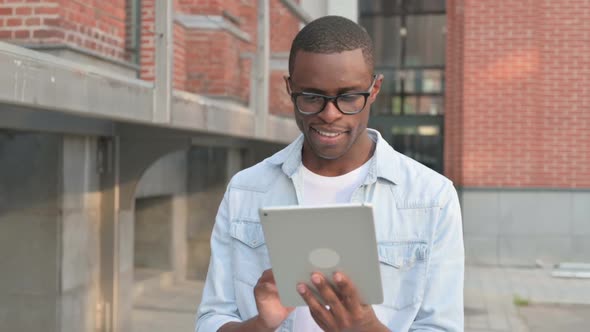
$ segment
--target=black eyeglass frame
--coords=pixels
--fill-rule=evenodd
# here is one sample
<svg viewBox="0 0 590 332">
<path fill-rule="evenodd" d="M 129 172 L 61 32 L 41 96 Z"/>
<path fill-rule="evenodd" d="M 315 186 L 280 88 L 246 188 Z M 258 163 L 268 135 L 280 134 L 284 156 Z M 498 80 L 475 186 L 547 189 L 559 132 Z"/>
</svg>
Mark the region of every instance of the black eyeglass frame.
<svg viewBox="0 0 590 332">
<path fill-rule="evenodd" d="M 366 106 L 367 100 L 371 93 L 377 79 L 378 75 L 374 73 L 372 82 L 369 88 L 367 90 L 369 91 L 359 92 L 354 92 L 339 94 L 335 96 L 328 96 L 320 94 L 308 92 L 291 92 L 291 98 L 294 105 L 298 112 L 303 115 L 315 115 L 320 113 L 325 110 L 328 102 L 332 102 L 335 106 L 342 114 L 347 115 L 354 115 L 359 113 L 363 111 Z M 358 111 L 352 112 L 345 112 L 340 109 L 337 102 L 338 98 L 347 96 L 364 96 L 364 101 L 363 105 Z M 298 96 L 302 96 L 321 97 L 323 100 L 323 104 L 319 111 L 315 112 L 305 112 L 300 109 L 297 104 L 296 100 Z M 288 80 L 291 82 L 291 78 L 289 76 Z M 290 83 L 289 86 L 290 89 Z"/>
</svg>

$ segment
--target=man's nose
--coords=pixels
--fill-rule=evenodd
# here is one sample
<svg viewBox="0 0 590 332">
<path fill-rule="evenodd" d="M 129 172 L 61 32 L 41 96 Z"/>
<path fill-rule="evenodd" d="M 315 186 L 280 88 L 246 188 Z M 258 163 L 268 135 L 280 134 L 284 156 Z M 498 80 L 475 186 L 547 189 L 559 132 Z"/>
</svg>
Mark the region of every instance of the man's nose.
<svg viewBox="0 0 590 332">
<path fill-rule="evenodd" d="M 343 115 L 338 109 L 336 106 L 336 100 L 329 100 L 326 104 L 326 105 L 323 111 L 318 114 L 318 115 L 324 122 L 328 123 L 332 123 L 341 118 Z"/>
</svg>

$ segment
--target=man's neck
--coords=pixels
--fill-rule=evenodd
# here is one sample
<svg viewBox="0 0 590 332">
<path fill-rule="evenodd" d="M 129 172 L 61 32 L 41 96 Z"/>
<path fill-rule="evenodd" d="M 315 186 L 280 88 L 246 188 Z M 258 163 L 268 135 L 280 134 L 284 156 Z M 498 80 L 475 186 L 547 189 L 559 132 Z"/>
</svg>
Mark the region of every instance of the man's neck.
<svg viewBox="0 0 590 332">
<path fill-rule="evenodd" d="M 311 171 L 322 176 L 339 176 L 350 172 L 360 167 L 365 163 L 373 156 L 376 144 L 369 136 L 368 133 L 358 138 L 363 140 L 362 142 L 358 142 L 344 155 L 336 159 L 325 159 L 315 155 L 313 151 L 304 145 L 302 155 L 302 161 L 304 166 Z"/>
</svg>

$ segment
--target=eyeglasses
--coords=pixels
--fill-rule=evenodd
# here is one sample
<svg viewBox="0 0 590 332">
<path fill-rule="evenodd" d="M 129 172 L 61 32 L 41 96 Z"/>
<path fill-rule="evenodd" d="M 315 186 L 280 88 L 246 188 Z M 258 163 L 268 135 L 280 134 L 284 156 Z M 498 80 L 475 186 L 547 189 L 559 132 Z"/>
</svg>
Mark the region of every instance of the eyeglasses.
<svg viewBox="0 0 590 332">
<path fill-rule="evenodd" d="M 291 97 L 299 113 L 306 115 L 314 115 L 322 112 L 325 108 L 328 102 L 333 102 L 337 109 L 342 113 L 346 115 L 353 115 L 361 112 L 364 108 L 376 81 L 377 75 L 373 75 L 373 80 L 366 92 L 357 92 L 340 94 L 335 96 L 329 96 L 307 92 L 297 92 L 291 93 Z"/>
</svg>

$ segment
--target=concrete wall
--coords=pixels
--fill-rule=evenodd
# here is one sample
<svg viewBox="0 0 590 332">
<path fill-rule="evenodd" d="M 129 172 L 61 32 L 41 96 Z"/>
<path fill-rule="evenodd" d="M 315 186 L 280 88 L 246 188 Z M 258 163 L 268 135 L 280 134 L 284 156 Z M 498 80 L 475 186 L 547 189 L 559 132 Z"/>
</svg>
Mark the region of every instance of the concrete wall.
<svg viewBox="0 0 590 332">
<path fill-rule="evenodd" d="M 358 22 L 358 0 L 301 0 L 300 4 L 305 11 L 314 18 L 329 15 L 337 15 L 345 17 L 357 22 Z"/>
<path fill-rule="evenodd" d="M 62 165 L 62 209 L 60 247 L 61 262 L 60 267 L 61 289 L 58 303 L 61 332 L 91 331 L 95 328 L 96 306 L 99 298 L 100 278 L 100 267 L 99 246 L 101 197 L 99 169 L 97 163 L 97 141 L 94 137 L 72 136 L 63 136 L 61 161 Z"/>
<path fill-rule="evenodd" d="M 30 48 L 46 53 L 50 54 L 63 59 L 67 59 L 79 63 L 89 65 L 107 70 L 117 74 L 133 78 L 138 77 L 138 70 L 128 63 L 122 61 L 118 61 L 84 49 L 78 49 L 72 46 L 56 45 L 51 47 L 43 46 L 32 46 L 31 44 Z"/>
<path fill-rule="evenodd" d="M 590 191 L 562 190 L 544 190 L 472 189 L 462 188 L 460 192 L 463 214 L 464 232 L 467 262 L 479 264 L 524 265 L 534 265 L 537 259 L 547 263 L 553 263 L 565 261 L 575 261 L 590 262 Z"/>
<path fill-rule="evenodd" d="M 98 297 L 99 277 L 98 236 L 100 200 L 98 175 L 96 165 L 96 140 L 89 137 L 82 137 L 3 131 L 0 135 L 0 265 L 2 269 L 0 281 L 0 326 L 8 331 L 91 331 L 95 325 L 95 308 Z"/>
<path fill-rule="evenodd" d="M 60 277 L 58 262 L 60 258 L 59 252 L 60 212 L 61 206 L 59 169 L 60 165 L 61 137 L 57 135 L 45 135 L 0 131 L 0 307 L 0 327 L 9 331 L 56 331 L 59 323 L 57 306 L 58 300 Z"/>
<path fill-rule="evenodd" d="M 210 253 L 210 237 L 218 207 L 226 188 L 228 177 L 227 171 L 228 165 L 228 149 L 219 147 L 194 147 L 189 151 L 188 158 L 189 162 L 188 179 L 188 207 L 189 205 L 187 232 L 188 247 L 187 258 L 187 277 L 191 279 L 204 279 L 207 271 Z M 238 160 L 233 162 L 242 163 Z"/>
<path fill-rule="evenodd" d="M 160 269 L 163 270 L 172 270 L 172 265 L 170 258 L 170 247 L 172 232 L 172 226 L 170 221 L 172 212 L 172 201 L 170 196 L 160 196 L 156 197 L 145 198 L 136 200 L 135 224 L 134 235 L 134 263 L 135 267 Z"/>
<path fill-rule="evenodd" d="M 178 151 L 166 155 L 159 159 L 145 171 L 138 184 L 136 191 L 136 198 L 141 198 L 168 195 L 172 195 L 186 192 L 187 168 L 187 155 L 186 151 Z"/>
</svg>

